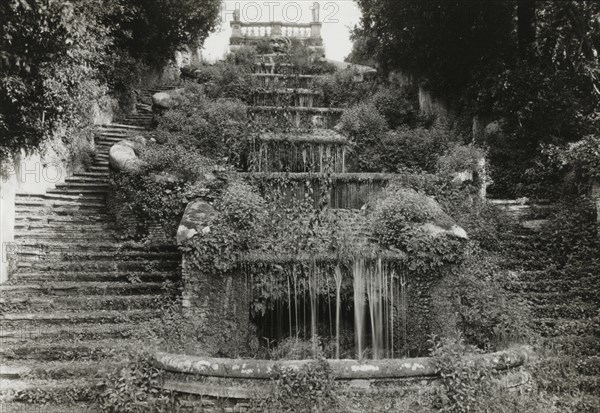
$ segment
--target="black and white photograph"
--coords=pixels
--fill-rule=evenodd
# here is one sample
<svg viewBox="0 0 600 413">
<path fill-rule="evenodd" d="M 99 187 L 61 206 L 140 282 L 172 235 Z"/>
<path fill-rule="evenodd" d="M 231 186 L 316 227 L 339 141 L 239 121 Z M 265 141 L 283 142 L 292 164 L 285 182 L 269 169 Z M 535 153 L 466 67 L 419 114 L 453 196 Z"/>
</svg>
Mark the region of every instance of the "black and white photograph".
<svg viewBox="0 0 600 413">
<path fill-rule="evenodd" d="M 600 413 L 600 1 L 537 0 L 0 0 L 0 413 Z"/>
</svg>

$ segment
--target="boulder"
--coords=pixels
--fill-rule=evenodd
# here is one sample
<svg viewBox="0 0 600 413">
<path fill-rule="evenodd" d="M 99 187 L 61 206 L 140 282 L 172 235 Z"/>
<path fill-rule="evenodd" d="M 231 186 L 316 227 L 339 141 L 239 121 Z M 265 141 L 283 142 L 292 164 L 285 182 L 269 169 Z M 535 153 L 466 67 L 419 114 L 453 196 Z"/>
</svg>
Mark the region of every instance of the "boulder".
<svg viewBox="0 0 600 413">
<path fill-rule="evenodd" d="M 166 110 L 164 109 L 169 109 L 175 105 L 175 101 L 174 101 L 169 93 L 164 92 L 160 92 L 153 95 L 152 98 L 153 107 L 157 107 L 155 108 Z"/>
<path fill-rule="evenodd" d="M 176 239 L 178 244 L 180 245 L 200 233 L 210 233 L 211 229 L 209 224 L 213 216 L 217 215 L 217 212 L 212 205 L 203 200 L 197 200 L 190 202 L 186 208 L 178 229 Z"/>
<path fill-rule="evenodd" d="M 124 140 L 119 142 L 111 147 L 109 153 L 109 162 L 112 167 L 119 171 L 125 172 L 134 170 L 143 162 L 137 157 L 137 152 L 141 147 L 145 146 L 145 139 L 140 136 L 132 138 L 131 140 Z"/>
<path fill-rule="evenodd" d="M 424 223 L 421 227 L 424 231 L 430 235 L 434 236 L 447 235 L 459 238 L 466 239 L 468 238 L 466 231 L 461 227 L 457 225 L 452 225 L 448 230 L 438 225 L 431 223 Z"/>
</svg>

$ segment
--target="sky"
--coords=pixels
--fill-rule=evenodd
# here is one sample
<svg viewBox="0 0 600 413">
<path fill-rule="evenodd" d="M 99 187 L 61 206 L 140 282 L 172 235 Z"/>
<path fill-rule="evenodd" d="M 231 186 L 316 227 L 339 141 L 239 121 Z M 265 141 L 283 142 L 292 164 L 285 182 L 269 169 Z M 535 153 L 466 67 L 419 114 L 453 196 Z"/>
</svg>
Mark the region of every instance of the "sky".
<svg viewBox="0 0 600 413">
<path fill-rule="evenodd" d="M 229 40 L 231 33 L 230 23 L 233 18 L 233 10 L 239 7 L 242 21 L 257 22 L 279 21 L 304 23 L 312 21 L 312 9 L 314 0 L 223 0 L 221 11 L 221 25 L 206 39 L 202 53 L 203 58 L 209 61 L 219 60 L 228 50 Z M 322 24 L 322 34 L 327 58 L 341 61 L 350 53 L 352 46 L 350 39 L 350 29 L 360 21 L 360 11 L 354 0 L 318 0 L 320 7 L 320 20 Z"/>
</svg>

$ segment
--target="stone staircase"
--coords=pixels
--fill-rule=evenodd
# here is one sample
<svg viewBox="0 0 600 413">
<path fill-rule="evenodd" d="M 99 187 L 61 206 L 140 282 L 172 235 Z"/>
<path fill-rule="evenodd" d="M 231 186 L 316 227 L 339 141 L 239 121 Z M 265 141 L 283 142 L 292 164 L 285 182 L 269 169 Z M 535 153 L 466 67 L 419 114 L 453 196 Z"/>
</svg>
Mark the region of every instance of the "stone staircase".
<svg viewBox="0 0 600 413">
<path fill-rule="evenodd" d="M 16 250 L 13 258 L 16 269 L 6 284 L 0 287 L 0 411 L 27 411 L 21 402 L 50 403 L 46 411 L 67 411 L 59 407 L 63 403 L 81 402 L 88 399 L 97 379 L 105 372 L 125 363 L 127 351 L 141 349 L 140 343 L 147 335 L 147 327 L 158 320 L 161 306 L 178 292 L 176 287 L 180 277 L 180 255 L 173 245 L 142 245 L 119 241 L 119 232 L 106 208 L 109 179 L 108 151 L 113 144 L 127 137 L 143 133 L 153 120 L 150 113 L 129 116 L 123 123 L 100 126 L 95 143 L 99 152 L 88 171 L 74 175 L 42 195 L 17 194 L 16 203 Z M 68 407 L 69 411 L 78 411 L 76 404 Z"/>
<path fill-rule="evenodd" d="M 583 403 L 593 407 L 581 411 L 599 411 L 594 409 L 600 409 L 600 398 L 596 390 L 600 387 L 600 293 L 598 289 L 580 287 L 600 284 L 600 267 L 591 260 L 587 269 L 579 267 L 574 271 L 566 267 L 557 269 L 547 260 L 541 259 L 539 251 L 541 241 L 537 238 L 533 222 L 540 221 L 540 207 L 536 208 L 536 212 L 526 205 L 496 203 L 504 207 L 516 220 L 511 232 L 506 234 L 504 241 L 512 253 L 512 257 L 504 263 L 505 268 L 513 272 L 514 280 L 508 287 L 520 297 L 526 298 L 532 307 L 534 328 L 542 337 L 542 341 L 545 347 L 556 351 L 555 357 L 563 368 L 563 373 L 570 374 L 568 386 L 580 392 Z M 559 396 L 565 389 L 556 389 Z M 587 275 L 581 278 L 582 273 Z"/>
</svg>

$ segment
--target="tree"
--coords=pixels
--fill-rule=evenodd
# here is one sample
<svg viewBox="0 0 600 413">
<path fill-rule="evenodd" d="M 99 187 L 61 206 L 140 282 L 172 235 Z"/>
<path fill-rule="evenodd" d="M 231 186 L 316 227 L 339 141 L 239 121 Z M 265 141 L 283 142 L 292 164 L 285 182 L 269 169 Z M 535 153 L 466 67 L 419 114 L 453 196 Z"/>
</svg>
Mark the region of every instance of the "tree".
<svg viewBox="0 0 600 413">
<path fill-rule="evenodd" d="M 74 131 L 91 123 L 91 106 L 106 93 L 106 85 L 114 92 L 133 88 L 139 79 L 139 67 L 149 65 L 159 70 L 174 57 L 174 52 L 185 45 L 201 43 L 215 26 L 220 4 L 218 0 L 5 0 L 0 3 L 0 122 L 0 160 L 23 148 L 34 149 L 59 132 L 67 145 L 78 136 Z"/>
<path fill-rule="evenodd" d="M 360 24 L 354 31 L 358 53 L 365 44 L 372 45 L 379 65 L 386 71 L 399 70 L 409 74 L 419 82 L 450 102 L 456 115 L 462 117 L 464 126 L 470 124 L 473 116 L 481 114 L 502 118 L 505 125 L 501 139 L 487 142 L 492 157 L 493 177 L 498 189 L 503 181 L 504 196 L 515 195 L 509 191 L 523 183 L 535 163 L 541 144 L 564 144 L 598 132 L 600 125 L 597 114 L 600 108 L 600 67 L 598 58 L 600 47 L 600 3 L 592 1 L 556 1 L 515 0 L 511 1 L 475 0 L 422 1 L 418 0 L 358 0 L 363 16 Z"/>
</svg>

